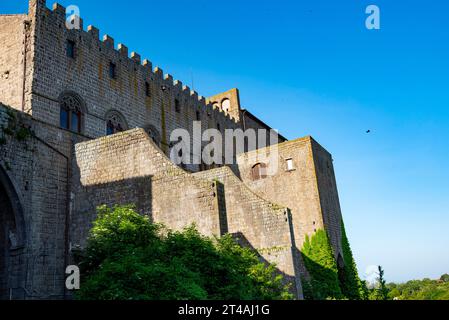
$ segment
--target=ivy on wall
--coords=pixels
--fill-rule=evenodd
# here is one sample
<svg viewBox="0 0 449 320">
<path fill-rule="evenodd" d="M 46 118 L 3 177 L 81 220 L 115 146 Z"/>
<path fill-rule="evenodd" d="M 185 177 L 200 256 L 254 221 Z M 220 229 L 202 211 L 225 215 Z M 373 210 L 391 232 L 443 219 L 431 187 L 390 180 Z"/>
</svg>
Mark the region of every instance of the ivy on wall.
<svg viewBox="0 0 449 320">
<path fill-rule="evenodd" d="M 363 299 L 363 286 L 358 276 L 356 265 L 352 253 L 345 231 L 344 225 L 342 222 L 342 249 L 344 266 L 339 268 L 331 245 L 326 231 L 322 229 L 317 231 L 312 237 L 306 236 L 303 248 L 301 250 L 305 266 L 310 276 L 310 279 L 302 279 L 304 295 L 307 300 L 341 299 L 358 300 Z"/>
<path fill-rule="evenodd" d="M 331 245 L 330 244 L 326 231 L 321 229 L 316 232 L 312 237 L 306 236 L 305 242 L 301 251 L 306 269 L 310 275 L 310 280 L 303 280 L 304 297 L 309 300 L 342 299 L 343 295 L 339 285 L 338 270 Z"/>
<path fill-rule="evenodd" d="M 363 287 L 358 274 L 356 265 L 345 230 L 343 221 L 341 225 L 342 243 L 342 247 L 344 264 L 344 268 L 339 269 L 339 273 L 340 285 L 342 292 L 344 296 L 351 300 L 358 300 L 362 299 L 363 295 Z"/>
</svg>

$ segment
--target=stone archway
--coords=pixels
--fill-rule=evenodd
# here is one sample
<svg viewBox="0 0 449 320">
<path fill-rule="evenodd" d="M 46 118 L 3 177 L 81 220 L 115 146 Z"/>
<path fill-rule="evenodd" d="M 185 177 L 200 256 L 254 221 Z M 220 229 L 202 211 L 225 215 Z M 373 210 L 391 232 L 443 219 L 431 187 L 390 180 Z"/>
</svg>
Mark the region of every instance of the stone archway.
<svg viewBox="0 0 449 320">
<path fill-rule="evenodd" d="M 0 300 L 21 299 L 25 299 L 25 261 L 24 257 L 25 249 L 25 228 L 22 207 L 19 198 L 11 181 L 2 167 L 0 165 Z"/>
</svg>

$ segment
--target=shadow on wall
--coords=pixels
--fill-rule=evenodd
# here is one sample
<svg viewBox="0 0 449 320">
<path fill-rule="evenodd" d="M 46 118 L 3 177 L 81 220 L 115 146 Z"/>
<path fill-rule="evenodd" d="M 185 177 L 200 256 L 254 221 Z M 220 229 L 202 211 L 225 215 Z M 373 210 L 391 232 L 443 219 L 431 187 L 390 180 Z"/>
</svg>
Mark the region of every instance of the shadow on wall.
<svg viewBox="0 0 449 320">
<path fill-rule="evenodd" d="M 307 269 L 308 276 L 302 278 L 302 282 L 304 295 L 307 300 L 316 300 L 339 299 L 343 298 L 339 282 L 339 273 L 314 261 L 305 255 L 302 255 L 298 250 L 297 254 L 301 255 L 301 256 Z"/>
<path fill-rule="evenodd" d="M 21 203 L 13 186 L 2 166 L 0 164 L 0 300 L 19 299 L 24 299 L 26 295 L 25 284 L 26 275 L 25 260 L 25 225 Z"/>
<path fill-rule="evenodd" d="M 72 200 L 73 211 L 71 225 L 71 241 L 75 250 L 84 248 L 93 222 L 96 218 L 96 208 L 101 205 L 106 205 L 110 207 L 117 205 L 134 205 L 140 214 L 148 216 L 152 222 L 154 219 L 152 209 L 152 192 L 153 176 L 145 176 L 137 178 L 127 179 L 110 183 L 87 186 L 78 185 L 76 198 Z M 248 240 L 242 232 L 231 234 L 235 240 L 241 245 L 251 249 L 257 256 L 262 263 L 270 264 L 255 248 Z M 290 291 L 296 298 L 297 294 L 296 281 L 295 277 L 287 274 L 276 268 L 276 274 L 282 275 L 285 284 L 290 284 Z M 225 214 L 226 207 L 219 209 L 220 215 L 220 232 L 222 236 L 227 232 L 227 220 Z M 168 228 L 177 229 L 164 221 L 156 221 L 165 224 Z M 190 222 L 185 222 L 184 227 L 188 227 Z"/>
<path fill-rule="evenodd" d="M 75 188 L 76 197 L 72 197 L 72 209 L 73 207 L 71 226 L 71 242 L 76 247 L 84 247 L 86 241 L 93 223 L 97 215 L 96 210 L 98 206 L 105 205 L 112 207 L 116 205 L 133 205 L 140 214 L 148 216 L 153 222 L 152 209 L 152 176 L 141 177 L 128 179 L 103 184 L 83 186 L 79 182 Z"/>
<path fill-rule="evenodd" d="M 257 256 L 260 261 L 267 265 L 271 263 L 270 262 L 264 258 L 245 236 L 243 233 L 239 232 L 235 233 L 232 233 L 231 235 L 237 243 L 238 243 L 242 246 L 250 249 L 254 252 L 255 252 Z M 283 277 L 283 281 L 284 285 L 290 285 L 290 292 L 296 297 L 298 297 L 298 292 L 296 285 L 296 281 L 300 281 L 294 276 L 289 275 L 282 271 L 278 268 L 276 268 L 276 274 L 280 275 Z"/>
</svg>

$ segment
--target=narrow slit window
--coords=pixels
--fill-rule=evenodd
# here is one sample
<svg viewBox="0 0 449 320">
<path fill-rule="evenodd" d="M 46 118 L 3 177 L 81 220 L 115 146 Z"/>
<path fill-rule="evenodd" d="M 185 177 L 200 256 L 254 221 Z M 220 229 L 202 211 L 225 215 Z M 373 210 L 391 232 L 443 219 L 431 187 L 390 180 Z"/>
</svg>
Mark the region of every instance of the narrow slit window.
<svg viewBox="0 0 449 320">
<path fill-rule="evenodd" d="M 112 62 L 110 62 L 109 69 L 109 75 L 111 79 L 116 79 L 117 74 L 116 71 L 116 64 Z"/>
<path fill-rule="evenodd" d="M 75 42 L 71 40 L 67 40 L 66 52 L 68 57 L 74 59 L 75 57 Z"/>
<path fill-rule="evenodd" d="M 150 97 L 151 95 L 150 84 L 147 82 L 145 82 L 145 93 L 147 97 Z"/>
</svg>

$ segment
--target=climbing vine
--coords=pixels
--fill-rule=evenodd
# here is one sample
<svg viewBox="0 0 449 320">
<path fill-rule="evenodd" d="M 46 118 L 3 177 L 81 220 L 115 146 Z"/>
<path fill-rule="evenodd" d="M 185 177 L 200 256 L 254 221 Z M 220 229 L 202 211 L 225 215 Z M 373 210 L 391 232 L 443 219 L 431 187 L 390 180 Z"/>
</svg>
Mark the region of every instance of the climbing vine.
<svg viewBox="0 0 449 320">
<path fill-rule="evenodd" d="M 306 236 L 305 242 L 301 251 L 306 268 L 311 278 L 307 280 L 303 279 L 304 293 L 306 299 L 314 300 L 337 299 L 342 299 L 343 295 L 339 285 L 338 270 L 331 245 L 330 244 L 328 236 L 325 230 L 318 230 L 312 237 Z"/>
<path fill-rule="evenodd" d="M 341 226 L 343 260 L 344 266 L 339 268 L 331 245 L 326 230 L 319 230 L 311 237 L 307 236 L 302 249 L 303 260 L 310 277 L 309 279 L 302 278 L 304 295 L 306 299 L 314 300 L 335 299 L 340 299 L 359 300 L 364 298 L 363 292 L 364 286 L 358 276 L 355 260 L 354 260 L 347 236 L 345 230 L 343 222 Z"/>
<path fill-rule="evenodd" d="M 341 290 L 345 297 L 352 300 L 358 300 L 362 299 L 363 295 L 363 285 L 360 280 L 358 274 L 355 261 L 353 257 L 352 251 L 345 231 L 344 223 L 342 222 L 341 226 L 343 258 L 344 262 L 344 268 L 339 269 L 339 277 Z"/>
</svg>

